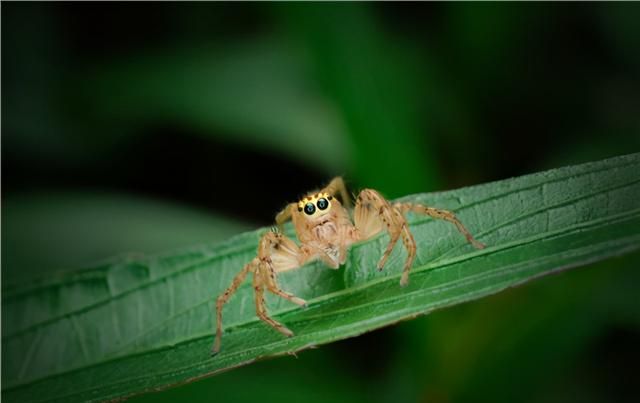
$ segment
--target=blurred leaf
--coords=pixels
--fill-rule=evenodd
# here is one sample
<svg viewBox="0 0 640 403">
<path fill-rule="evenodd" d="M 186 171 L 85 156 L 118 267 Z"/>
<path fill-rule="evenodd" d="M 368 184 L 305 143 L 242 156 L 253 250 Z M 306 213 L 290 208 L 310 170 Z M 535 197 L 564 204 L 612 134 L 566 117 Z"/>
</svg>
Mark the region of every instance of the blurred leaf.
<svg viewBox="0 0 640 403">
<path fill-rule="evenodd" d="M 344 139 L 341 118 L 308 78 L 304 54 L 274 37 L 247 42 L 214 46 L 207 45 L 172 48 L 154 53 L 149 52 L 123 57 L 117 62 L 101 66 L 77 81 L 81 88 L 83 106 L 92 118 L 87 122 L 90 127 L 103 127 L 106 133 L 131 133 L 147 126 L 160 123 L 183 126 L 208 136 L 222 137 L 228 141 L 269 149 L 281 153 L 310 165 L 316 165 L 329 172 L 340 172 L 346 164 L 348 152 Z"/>
<path fill-rule="evenodd" d="M 594 10 L 594 16 L 598 19 L 600 24 L 599 28 L 607 38 L 612 50 L 616 51 L 626 61 L 633 65 L 637 68 L 640 64 L 640 52 L 638 52 L 640 45 L 640 38 L 638 34 L 638 26 L 637 22 L 640 17 L 640 8 L 638 4 L 628 3 L 620 3 L 618 4 L 609 4 L 605 7 L 601 5 Z"/>
<path fill-rule="evenodd" d="M 347 403 L 372 402 L 372 391 L 365 388 L 354 378 L 354 374 L 345 366 L 340 357 L 333 357 L 323 349 L 306 351 L 299 356 L 284 357 L 279 360 L 265 360 L 192 383 L 162 391 L 161 393 L 152 393 L 136 396 L 130 400 L 136 403 L 149 402 L 153 403 L 182 401 L 193 403 L 203 402 L 210 403 L 213 399 L 217 403 L 255 403 L 257 394 L 261 402 L 300 402 L 311 403 L 342 402 Z M 247 387 L 247 385 L 259 385 L 259 393 L 255 387 Z"/>
<path fill-rule="evenodd" d="M 70 143 L 61 118 L 61 109 L 60 94 L 65 89 L 62 78 L 68 66 L 68 62 L 72 57 L 63 44 L 63 39 L 50 5 L 20 4 L 15 3 L 4 7 L 2 46 L 6 61 L 3 65 L 3 95 L 2 99 L 3 119 L 2 123 L 3 145 L 10 151 L 10 157 L 17 155 L 49 155 L 54 154 L 67 157 L 70 150 L 74 148 Z"/>
<path fill-rule="evenodd" d="M 271 312 L 297 333 L 287 340 L 254 317 L 251 286 L 246 283 L 225 309 L 225 331 L 222 353 L 211 359 L 213 297 L 223 290 L 240 268 L 255 255 L 256 244 L 262 231 L 244 234 L 218 246 L 195 249 L 179 254 L 129 260 L 3 292 L 3 397 L 10 401 L 64 400 L 69 401 L 110 399 L 190 381 L 255 361 L 261 357 L 285 354 L 356 335 L 437 309 L 486 296 L 541 276 L 636 250 L 640 247 L 640 154 L 636 154 L 447 192 L 412 196 L 406 199 L 455 210 L 476 236 L 490 247 L 481 251 L 472 250 L 450 224 L 411 216 L 412 230 L 420 247 L 408 288 L 397 286 L 405 254 L 397 247 L 383 273 L 373 269 L 388 238 L 384 235 L 352 247 L 342 282 L 340 271 L 325 270 L 319 263 L 280 276 L 284 288 L 310 301 L 309 309 L 301 310 L 280 299 L 270 298 Z"/>
<path fill-rule="evenodd" d="M 275 7 L 282 19 L 292 30 L 292 36 L 306 45 L 317 67 L 316 72 L 328 94 L 337 102 L 354 146 L 352 168 L 355 176 L 363 183 L 376 188 L 384 188 L 390 197 L 437 187 L 436 165 L 425 120 L 424 102 L 423 77 L 425 73 L 416 56 L 402 40 L 387 33 L 375 16 L 369 3 L 341 3 L 330 7 L 326 4 L 311 4 L 280 4 Z"/>
<path fill-rule="evenodd" d="M 11 196 L 3 200 L 2 217 L 3 287 L 8 283 L 23 282 L 49 271 L 82 267 L 100 260 L 124 253 L 154 253 L 188 246 L 196 243 L 221 241 L 248 229 L 250 225 L 227 218 L 217 217 L 207 212 L 155 200 L 109 193 L 91 192 L 59 192 L 55 193 L 29 193 Z"/>
</svg>

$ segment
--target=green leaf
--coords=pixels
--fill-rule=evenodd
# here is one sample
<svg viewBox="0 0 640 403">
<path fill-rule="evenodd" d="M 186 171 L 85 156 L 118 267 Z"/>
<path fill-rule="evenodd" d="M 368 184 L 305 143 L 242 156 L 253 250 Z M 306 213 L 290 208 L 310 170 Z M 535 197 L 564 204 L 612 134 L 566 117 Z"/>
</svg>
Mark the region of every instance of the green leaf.
<svg viewBox="0 0 640 403">
<path fill-rule="evenodd" d="M 68 401 L 112 399 L 186 382 L 252 362 L 263 357 L 286 354 L 352 336 L 449 306 L 489 295 L 538 277 L 639 249 L 640 244 L 640 153 L 597 162 L 569 167 L 452 191 L 411 196 L 406 199 L 455 210 L 467 227 L 489 247 L 479 252 L 468 245 L 450 224 L 416 216 L 408 217 L 419 248 L 408 288 L 398 287 L 399 277 L 405 254 L 398 246 L 382 273 L 374 269 L 388 238 L 385 234 L 352 247 L 347 264 L 340 271 L 328 270 L 318 263 L 280 275 L 282 287 L 310 301 L 306 311 L 278 298 L 267 298 L 271 313 L 297 333 L 288 340 L 255 318 L 251 288 L 247 281 L 224 310 L 225 328 L 221 353 L 212 359 L 209 354 L 213 338 L 213 301 L 242 266 L 254 256 L 257 242 L 264 230 L 244 234 L 218 245 L 194 248 L 183 253 L 128 260 L 3 291 L 3 397 L 9 401 Z"/>
</svg>

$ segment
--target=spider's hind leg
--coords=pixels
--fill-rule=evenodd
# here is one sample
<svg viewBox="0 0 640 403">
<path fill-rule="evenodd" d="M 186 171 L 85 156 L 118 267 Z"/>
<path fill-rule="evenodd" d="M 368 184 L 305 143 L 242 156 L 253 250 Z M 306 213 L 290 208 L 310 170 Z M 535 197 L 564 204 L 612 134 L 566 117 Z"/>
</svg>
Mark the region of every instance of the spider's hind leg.
<svg viewBox="0 0 640 403">
<path fill-rule="evenodd" d="M 212 356 L 217 354 L 220 350 L 222 331 L 222 310 L 224 305 L 235 292 L 250 271 L 255 271 L 259 262 L 257 259 L 253 259 L 253 260 L 244 266 L 244 267 L 234 278 L 231 285 L 226 289 L 224 293 L 219 296 L 216 301 L 216 335 L 211 354 Z"/>
<path fill-rule="evenodd" d="M 307 305 L 306 301 L 289 293 L 284 291 L 278 286 L 277 279 L 277 273 L 284 271 L 296 269 L 304 262 L 305 256 L 297 245 L 283 234 L 270 231 L 264 234 L 259 244 L 258 253 L 259 264 L 254 275 L 253 284 L 255 292 L 256 311 L 259 318 L 264 321 L 284 335 L 289 337 L 293 335 L 292 331 L 288 329 L 283 325 L 268 316 L 264 296 L 264 292 L 265 288 L 271 292 L 296 304 L 305 307 Z"/>
<path fill-rule="evenodd" d="M 261 269 L 254 274 L 253 283 L 255 297 L 256 313 L 259 318 L 287 337 L 293 336 L 293 332 L 280 323 L 270 317 L 267 313 L 266 305 L 264 295 L 265 279 L 264 281 L 265 272 L 264 274 Z"/>
<path fill-rule="evenodd" d="M 256 309 L 258 317 L 286 336 L 293 336 L 292 332 L 281 324 L 268 316 L 264 298 L 265 288 L 273 293 L 294 303 L 306 307 L 306 301 L 282 290 L 278 286 L 276 277 L 278 272 L 297 269 L 300 265 L 318 256 L 305 254 L 293 241 L 282 234 L 269 231 L 262 236 L 259 243 L 258 256 L 246 265 L 234 278 L 231 285 L 216 300 L 216 335 L 211 355 L 217 354 L 220 349 L 222 333 L 222 310 L 224 305 L 235 292 L 249 273 L 253 273 L 253 281 Z"/>
</svg>

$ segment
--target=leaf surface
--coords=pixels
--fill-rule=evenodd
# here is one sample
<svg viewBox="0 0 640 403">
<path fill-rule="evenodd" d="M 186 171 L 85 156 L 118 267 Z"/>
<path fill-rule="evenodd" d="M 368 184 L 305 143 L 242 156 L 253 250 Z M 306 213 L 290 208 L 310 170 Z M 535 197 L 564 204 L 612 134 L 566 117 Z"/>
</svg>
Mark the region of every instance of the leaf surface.
<svg viewBox="0 0 640 403">
<path fill-rule="evenodd" d="M 408 287 L 402 289 L 398 283 L 406 252 L 397 246 L 382 273 L 374 269 L 389 237 L 382 235 L 352 247 L 346 266 L 339 270 L 328 270 L 318 262 L 280 276 L 281 287 L 309 301 L 307 310 L 268 296 L 269 311 L 297 334 L 288 340 L 256 319 L 250 283 L 246 282 L 225 308 L 222 352 L 212 359 L 209 354 L 213 338 L 213 301 L 245 263 L 254 256 L 257 242 L 264 229 L 240 235 L 221 244 L 188 249 L 180 253 L 125 260 L 57 278 L 49 278 L 3 292 L 3 397 L 10 401 L 72 401 L 113 399 L 186 382 L 249 363 L 263 357 L 286 354 L 360 334 L 448 306 L 476 299 L 548 274 L 633 251 L 640 247 L 640 153 L 446 192 L 416 195 L 403 198 L 455 211 L 472 233 L 489 247 L 479 251 L 472 248 L 451 224 L 413 215 L 408 216 L 419 249 Z"/>
</svg>

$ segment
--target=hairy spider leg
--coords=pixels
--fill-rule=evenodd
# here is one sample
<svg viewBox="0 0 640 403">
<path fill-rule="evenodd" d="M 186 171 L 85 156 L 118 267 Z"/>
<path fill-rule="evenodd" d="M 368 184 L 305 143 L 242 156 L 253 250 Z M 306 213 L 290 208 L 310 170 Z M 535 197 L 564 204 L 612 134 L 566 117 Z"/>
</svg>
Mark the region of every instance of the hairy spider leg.
<svg viewBox="0 0 640 403">
<path fill-rule="evenodd" d="M 446 210 L 435 208 L 413 203 L 395 203 L 394 207 L 403 214 L 409 211 L 430 216 L 431 217 L 437 219 L 442 219 L 452 223 L 455 225 L 459 232 L 463 234 L 468 242 L 478 249 L 486 248 L 484 244 L 476 240 L 455 215 L 453 212 Z"/>
<path fill-rule="evenodd" d="M 291 219 L 293 212 L 297 205 L 297 203 L 289 203 L 287 206 L 276 215 L 275 220 L 278 228 L 280 232 L 282 232 L 284 223 Z"/>
<path fill-rule="evenodd" d="M 402 238 L 405 248 L 408 252 L 408 257 L 405 263 L 402 276 L 401 275 L 400 285 L 404 287 L 404 286 L 408 285 L 409 279 L 409 273 L 416 255 L 416 242 L 412 234 L 409 230 L 408 225 L 405 220 L 402 230 Z"/>
<path fill-rule="evenodd" d="M 255 295 L 255 303 L 257 316 L 282 334 L 288 337 L 293 336 L 293 332 L 280 323 L 271 318 L 267 313 L 264 297 L 264 285 L 262 269 L 265 265 L 261 264 L 259 270 L 254 275 L 253 284 Z"/>
<path fill-rule="evenodd" d="M 332 179 L 326 187 L 321 190 L 322 193 L 328 193 L 332 196 L 340 195 L 342 201 L 342 205 L 346 208 L 349 209 L 351 205 L 351 198 L 346 188 L 344 181 L 342 177 L 339 176 Z"/>
<path fill-rule="evenodd" d="M 475 240 L 471 234 L 458 219 L 453 212 L 446 210 L 435 208 L 413 203 L 395 203 L 393 206 L 395 210 L 404 216 L 409 211 L 426 215 L 436 219 L 442 219 L 447 221 L 453 223 L 456 227 L 475 248 L 479 249 L 483 249 L 485 245 Z M 403 241 L 406 247 L 408 245 L 412 245 L 411 257 L 406 262 L 401 280 L 401 285 L 405 285 L 408 284 L 408 277 L 410 268 L 416 253 L 415 246 L 415 241 L 411 233 L 407 230 L 405 224 L 405 231 L 403 233 Z M 410 237 L 412 239 L 406 239 Z"/>
<path fill-rule="evenodd" d="M 279 286 L 277 282 L 277 273 L 274 265 L 269 263 L 263 262 L 260 267 L 261 275 L 264 281 L 266 288 L 272 293 L 290 301 L 298 305 L 303 307 L 307 307 L 306 301 L 302 299 L 282 290 Z"/>
<path fill-rule="evenodd" d="M 294 335 L 291 331 L 278 322 L 268 316 L 264 298 L 264 288 L 271 292 L 300 306 L 306 307 L 306 301 L 282 290 L 277 284 L 277 273 L 296 269 L 310 261 L 320 258 L 331 263 L 330 258 L 321 250 L 309 247 L 298 247 L 294 241 L 282 234 L 269 231 L 262 236 L 258 248 L 258 256 L 246 265 L 234 278 L 231 285 L 218 297 L 216 305 L 217 312 L 216 336 L 212 350 L 212 356 L 220 351 L 222 332 L 222 310 L 224 305 L 244 280 L 249 272 L 253 272 L 253 283 L 257 316 L 284 335 L 289 336 Z"/>
<path fill-rule="evenodd" d="M 254 271 L 259 262 L 259 258 L 254 258 L 252 261 L 245 265 L 243 269 L 234 277 L 230 286 L 225 291 L 225 292 L 218 297 L 216 303 L 216 336 L 212 351 L 212 356 L 218 353 L 220 349 L 222 332 L 222 310 L 224 305 L 244 280 L 250 271 Z"/>
<path fill-rule="evenodd" d="M 404 247 L 407 251 L 407 258 L 400 284 L 404 287 L 408 282 L 408 275 L 416 253 L 416 246 L 415 241 L 412 235 L 409 231 L 407 222 L 399 210 L 394 208 L 387 200 L 376 191 L 371 189 L 363 189 L 357 197 L 354 213 L 354 222 L 356 227 L 359 232 L 361 239 L 368 239 L 381 231 L 384 225 L 390 237 L 389 244 L 380 259 L 377 266 L 378 270 L 382 270 L 396 243 L 402 238 Z"/>
</svg>

